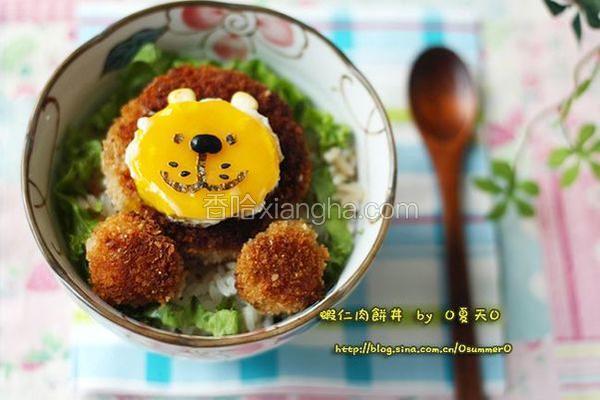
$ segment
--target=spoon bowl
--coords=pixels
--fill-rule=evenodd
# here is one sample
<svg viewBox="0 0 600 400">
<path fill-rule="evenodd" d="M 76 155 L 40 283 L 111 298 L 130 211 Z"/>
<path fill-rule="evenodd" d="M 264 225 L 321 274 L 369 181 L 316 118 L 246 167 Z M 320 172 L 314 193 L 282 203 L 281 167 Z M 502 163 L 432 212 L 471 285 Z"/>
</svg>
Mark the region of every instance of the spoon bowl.
<svg viewBox="0 0 600 400">
<path fill-rule="evenodd" d="M 467 138 L 471 136 L 477 113 L 477 94 L 472 80 L 466 66 L 456 54 L 448 49 L 440 47 L 427 49 L 417 60 L 414 65 L 409 84 L 409 90 L 411 107 L 415 121 L 421 131 L 428 133 L 429 137 L 444 140 L 448 140 L 458 136 Z"/>
</svg>

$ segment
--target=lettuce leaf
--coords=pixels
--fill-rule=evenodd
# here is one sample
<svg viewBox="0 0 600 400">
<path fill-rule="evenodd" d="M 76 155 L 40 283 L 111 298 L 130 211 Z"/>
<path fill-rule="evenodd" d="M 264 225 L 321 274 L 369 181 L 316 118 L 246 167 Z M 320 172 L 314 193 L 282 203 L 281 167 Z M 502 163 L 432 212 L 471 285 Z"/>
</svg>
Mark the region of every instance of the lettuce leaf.
<svg viewBox="0 0 600 400">
<path fill-rule="evenodd" d="M 275 73 L 262 61 L 253 58 L 253 60 L 237 61 L 225 66 L 245 73 L 254 79 L 264 84 L 271 90 L 276 93 L 292 108 L 295 118 L 302 126 L 308 138 L 314 145 L 313 149 L 320 154 L 333 147 L 348 147 L 351 143 L 351 131 L 347 126 L 336 123 L 332 115 L 317 108 L 309 97 L 305 95 L 293 84 Z"/>
<path fill-rule="evenodd" d="M 331 287 L 336 283 L 354 246 L 354 239 L 348 225 L 348 221 L 344 219 L 335 212 L 330 212 L 330 218 L 325 221 L 321 234 L 322 240 L 328 249 L 330 257 L 325 272 L 324 279 L 326 287 Z"/>
<path fill-rule="evenodd" d="M 242 322 L 241 313 L 235 309 L 219 309 L 215 311 L 208 311 L 198 304 L 194 297 L 188 304 L 180 304 L 168 303 L 160 306 L 147 312 L 146 316 L 153 322 L 173 330 L 180 331 L 194 327 L 204 333 L 210 334 L 216 337 L 240 333 L 242 326 Z"/>
<path fill-rule="evenodd" d="M 90 186 L 92 181 L 99 178 L 100 168 L 101 144 L 98 139 L 90 138 L 88 134 L 82 134 L 75 130 L 69 130 L 66 135 L 58 154 L 59 160 L 55 174 L 55 182 L 53 192 L 53 198 L 57 215 L 63 231 L 66 235 L 66 240 L 69 250 L 70 259 L 85 272 L 84 264 L 85 242 L 90 235 L 99 218 L 102 208 L 101 203 L 88 195 L 92 190 Z"/>
</svg>

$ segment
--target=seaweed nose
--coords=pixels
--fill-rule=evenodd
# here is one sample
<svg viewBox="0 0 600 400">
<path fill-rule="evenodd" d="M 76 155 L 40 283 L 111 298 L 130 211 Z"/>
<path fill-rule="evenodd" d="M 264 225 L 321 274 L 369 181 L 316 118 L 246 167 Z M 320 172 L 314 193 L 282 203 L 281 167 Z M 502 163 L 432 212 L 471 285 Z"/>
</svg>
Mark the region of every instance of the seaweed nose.
<svg viewBox="0 0 600 400">
<path fill-rule="evenodd" d="M 215 154 L 219 152 L 222 148 L 222 144 L 219 138 L 213 135 L 209 134 L 200 134 L 193 137 L 190 143 L 191 149 L 196 152 L 200 154 L 207 154 L 205 153 Z"/>
</svg>

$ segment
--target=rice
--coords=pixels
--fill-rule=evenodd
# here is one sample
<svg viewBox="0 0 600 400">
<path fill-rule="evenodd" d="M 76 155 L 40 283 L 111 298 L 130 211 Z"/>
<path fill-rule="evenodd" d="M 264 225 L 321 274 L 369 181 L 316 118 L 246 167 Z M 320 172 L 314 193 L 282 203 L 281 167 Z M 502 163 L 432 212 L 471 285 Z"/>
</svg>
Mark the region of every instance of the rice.
<svg viewBox="0 0 600 400">
<path fill-rule="evenodd" d="M 190 298 L 195 297 L 201 306 L 208 310 L 214 310 L 225 300 L 233 298 L 235 306 L 241 313 L 246 330 L 251 331 L 263 326 L 268 326 L 272 324 L 272 318 L 267 317 L 260 313 L 251 305 L 244 302 L 237 297 L 237 291 L 235 285 L 235 262 L 229 262 L 227 263 L 213 267 L 200 273 L 193 273 L 188 277 L 188 281 L 181 298 L 178 300 L 183 303 L 188 303 Z"/>
<path fill-rule="evenodd" d="M 349 204 L 354 204 L 357 208 L 363 197 L 364 193 L 361 186 L 357 181 L 356 170 L 356 156 L 353 148 L 347 148 L 343 149 L 338 147 L 334 147 L 323 153 L 323 158 L 327 164 L 332 177 L 333 182 L 336 187 L 336 192 L 334 195 L 335 200 L 339 201 L 342 205 Z"/>
</svg>

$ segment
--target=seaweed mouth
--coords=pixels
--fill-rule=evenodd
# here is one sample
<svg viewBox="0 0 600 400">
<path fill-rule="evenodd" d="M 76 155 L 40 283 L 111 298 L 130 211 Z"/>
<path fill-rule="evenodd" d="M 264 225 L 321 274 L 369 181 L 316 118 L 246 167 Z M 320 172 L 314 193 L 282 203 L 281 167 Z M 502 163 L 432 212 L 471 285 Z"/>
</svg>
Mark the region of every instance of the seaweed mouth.
<svg viewBox="0 0 600 400">
<path fill-rule="evenodd" d="M 171 179 L 168 172 L 163 170 L 160 171 L 160 175 L 164 182 L 176 191 L 182 193 L 187 193 L 192 194 L 202 189 L 205 189 L 209 191 L 222 191 L 231 189 L 238 185 L 246 178 L 248 171 L 240 171 L 235 178 L 225 182 L 217 184 L 211 184 L 207 182 L 206 171 L 206 154 L 199 154 L 196 169 L 196 182 L 189 184 L 185 184 Z"/>
</svg>

